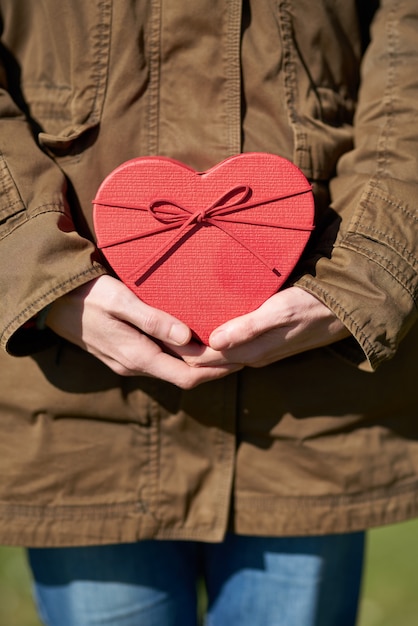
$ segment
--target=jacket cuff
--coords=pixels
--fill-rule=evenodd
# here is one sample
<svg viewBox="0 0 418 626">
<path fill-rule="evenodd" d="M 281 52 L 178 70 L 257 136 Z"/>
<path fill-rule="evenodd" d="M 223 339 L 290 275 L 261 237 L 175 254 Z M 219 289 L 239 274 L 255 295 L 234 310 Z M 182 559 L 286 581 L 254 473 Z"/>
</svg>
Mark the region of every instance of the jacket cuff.
<svg viewBox="0 0 418 626">
<path fill-rule="evenodd" d="M 402 339 L 416 321 L 417 311 L 413 296 L 388 271 L 358 250 L 342 247 L 334 248 L 331 259 L 323 258 L 317 263 L 315 276 L 304 275 L 294 284 L 309 292 L 326 305 L 344 324 L 353 336 L 349 339 L 331 345 L 331 349 L 342 357 L 361 369 L 373 371 L 381 364 L 394 356 Z"/>
<path fill-rule="evenodd" d="M 55 300 L 76 288 L 108 272 L 98 259 L 98 253 L 93 243 L 77 234 L 73 229 L 71 221 L 59 208 L 50 208 L 27 219 L 23 215 L 18 223 L 12 227 L 2 241 L 0 261 L 3 270 L 0 276 L 0 291 L 2 295 L 0 310 L 0 347 L 13 355 L 20 356 L 33 353 L 50 345 L 55 339 L 55 335 L 47 328 L 43 329 L 36 326 L 36 316 Z"/>
</svg>

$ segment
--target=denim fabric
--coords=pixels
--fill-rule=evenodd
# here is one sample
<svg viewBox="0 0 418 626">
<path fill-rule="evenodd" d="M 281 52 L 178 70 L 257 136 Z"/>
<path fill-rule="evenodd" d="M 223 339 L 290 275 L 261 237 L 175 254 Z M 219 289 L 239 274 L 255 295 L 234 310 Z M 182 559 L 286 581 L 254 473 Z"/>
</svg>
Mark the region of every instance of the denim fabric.
<svg viewBox="0 0 418 626">
<path fill-rule="evenodd" d="M 35 591 L 40 614 L 47 626 L 194 626 L 198 624 L 198 582 L 204 579 L 207 595 L 205 626 L 355 626 L 364 550 L 364 533 L 319 537 L 287 538 L 260 538 L 229 535 L 222 544 L 170 541 L 144 541 L 140 543 L 93 547 L 29 549 L 29 558 L 35 581 Z"/>
</svg>

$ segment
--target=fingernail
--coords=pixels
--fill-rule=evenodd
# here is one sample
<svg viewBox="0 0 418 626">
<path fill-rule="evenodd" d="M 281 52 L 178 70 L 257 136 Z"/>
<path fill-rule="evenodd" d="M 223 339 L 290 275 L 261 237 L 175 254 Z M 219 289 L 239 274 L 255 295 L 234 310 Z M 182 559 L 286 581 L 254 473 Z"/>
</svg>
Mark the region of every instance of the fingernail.
<svg viewBox="0 0 418 626">
<path fill-rule="evenodd" d="M 183 345 L 187 343 L 190 339 L 190 331 L 187 327 L 182 324 L 173 324 L 170 330 L 169 336 L 169 340 L 174 343 L 179 345 Z"/>
</svg>

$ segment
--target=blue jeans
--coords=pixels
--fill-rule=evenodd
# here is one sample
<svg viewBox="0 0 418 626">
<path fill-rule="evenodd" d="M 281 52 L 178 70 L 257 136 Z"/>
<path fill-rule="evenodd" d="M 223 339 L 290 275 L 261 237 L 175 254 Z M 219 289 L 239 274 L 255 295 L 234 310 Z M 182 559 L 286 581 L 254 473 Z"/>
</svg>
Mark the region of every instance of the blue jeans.
<svg viewBox="0 0 418 626">
<path fill-rule="evenodd" d="M 203 579 L 205 586 L 205 625 L 214 626 L 355 626 L 364 550 L 364 533 L 334 536 L 294 538 L 260 538 L 229 535 L 222 544 L 176 541 L 145 541 L 133 544 L 92 547 L 29 549 L 29 559 L 35 582 L 35 593 L 41 618 L 47 626 L 198 626 L 198 581 Z"/>
</svg>

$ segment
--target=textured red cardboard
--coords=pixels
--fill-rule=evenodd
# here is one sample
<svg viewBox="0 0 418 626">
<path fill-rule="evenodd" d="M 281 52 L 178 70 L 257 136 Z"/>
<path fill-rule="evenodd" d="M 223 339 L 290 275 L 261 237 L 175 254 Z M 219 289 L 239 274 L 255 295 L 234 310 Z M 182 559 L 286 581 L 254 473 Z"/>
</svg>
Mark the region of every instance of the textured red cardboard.
<svg viewBox="0 0 418 626">
<path fill-rule="evenodd" d="M 196 338 L 206 344 L 212 330 L 227 320 L 255 309 L 282 287 L 297 263 L 313 229 L 314 205 L 311 186 L 300 170 L 287 160 L 276 155 L 261 153 L 244 153 L 227 159 L 205 172 L 198 172 L 175 160 L 164 157 L 138 157 L 123 164 L 111 173 L 101 185 L 94 200 L 94 222 L 98 246 L 119 278 L 144 302 L 173 314 L 190 326 Z"/>
</svg>

